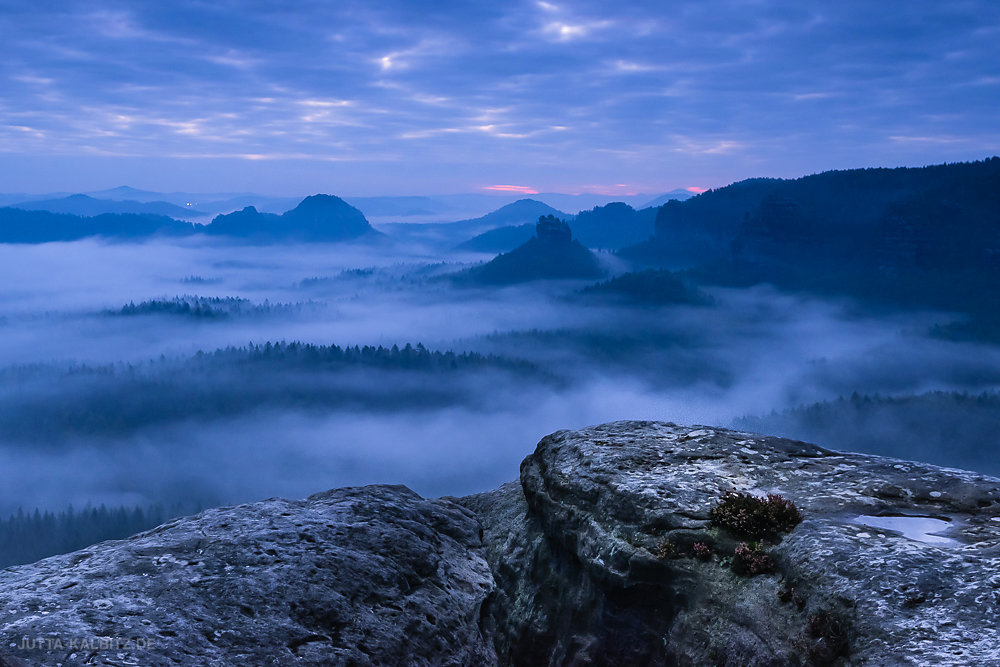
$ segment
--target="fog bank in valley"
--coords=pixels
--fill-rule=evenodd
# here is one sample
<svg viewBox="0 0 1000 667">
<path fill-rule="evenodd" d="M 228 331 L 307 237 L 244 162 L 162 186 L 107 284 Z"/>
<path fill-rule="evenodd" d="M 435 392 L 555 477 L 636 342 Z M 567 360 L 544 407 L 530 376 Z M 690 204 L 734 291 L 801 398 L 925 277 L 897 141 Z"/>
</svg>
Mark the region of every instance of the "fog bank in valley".
<svg viewBox="0 0 1000 667">
<path fill-rule="evenodd" d="M 458 287 L 445 277 L 489 256 L 447 255 L 346 244 L 259 246 L 192 240 L 123 244 L 88 241 L 0 247 L 0 459 L 8 481 L 0 494 L 0 514 L 37 507 L 56 509 L 72 504 L 233 503 L 278 495 L 297 497 L 336 486 L 401 482 L 426 495 L 463 494 L 487 489 L 517 476 L 519 462 L 547 432 L 618 419 L 653 419 L 726 426 L 745 416 L 763 415 L 851 395 L 913 395 L 933 390 L 981 393 L 1000 384 L 1000 354 L 991 346 L 938 340 L 928 333 L 951 316 L 937 312 L 875 313 L 853 303 L 781 293 L 772 288 L 725 289 L 703 286 L 713 299 L 708 305 L 644 306 L 592 298 L 578 292 L 588 281 L 541 281 L 504 288 Z M 913 438 L 906 421 L 878 423 L 882 440 Z M 947 451 L 921 450 L 924 457 L 946 463 Z"/>
</svg>

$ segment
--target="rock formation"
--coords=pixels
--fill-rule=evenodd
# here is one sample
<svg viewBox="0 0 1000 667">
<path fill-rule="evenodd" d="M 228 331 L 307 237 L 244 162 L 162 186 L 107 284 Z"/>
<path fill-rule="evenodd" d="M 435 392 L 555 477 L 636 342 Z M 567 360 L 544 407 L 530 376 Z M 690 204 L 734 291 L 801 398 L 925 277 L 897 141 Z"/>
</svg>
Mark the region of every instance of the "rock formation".
<svg viewBox="0 0 1000 667">
<path fill-rule="evenodd" d="M 455 274 L 454 279 L 458 284 L 508 284 L 547 279 L 585 279 L 602 277 L 605 273 L 595 255 L 573 238 L 568 223 L 549 215 L 538 218 L 535 235 L 527 242 L 508 253 L 499 255 L 486 264 Z"/>
<path fill-rule="evenodd" d="M 652 422 L 620 422 L 546 436 L 522 465 L 520 481 L 464 499 L 425 500 L 402 487 L 377 486 L 330 491 L 302 501 L 275 500 L 205 512 L 132 537 L 0 572 L 0 661 L 54 664 L 456 664 L 1000 665 L 1000 479 L 884 457 L 833 452 L 806 443 L 727 430 Z M 779 495 L 795 503 L 804 519 L 789 532 L 743 546 L 749 539 L 713 522 L 711 511 L 728 491 Z M 732 567 L 739 549 L 766 552 L 770 571 L 754 576 L 736 573 Z M 131 644 L 106 648 L 100 642 L 131 639 Z M 74 638 L 86 648 L 66 648 Z"/>
<path fill-rule="evenodd" d="M 568 223 L 553 216 L 549 215 L 540 217 L 536 224 L 536 237 L 541 244 L 555 248 L 566 246 L 572 243 L 572 234 Z"/>
<path fill-rule="evenodd" d="M 465 500 L 484 524 L 487 553 L 498 585 L 487 612 L 501 663 L 786 665 L 793 664 L 1000 664 L 1000 634 L 994 620 L 1000 604 L 1000 479 L 876 456 L 836 453 L 800 442 L 716 429 L 681 427 L 670 424 L 623 422 L 548 436 L 522 465 L 521 483 Z M 726 568 L 738 539 L 711 524 L 708 511 L 730 490 L 780 494 L 799 505 L 805 520 L 771 549 L 777 572 L 746 579 Z M 859 523 L 861 517 L 879 515 L 933 516 L 944 520 L 950 540 L 930 543 Z M 715 554 L 706 562 L 693 556 L 695 543 L 707 544 Z"/>
<path fill-rule="evenodd" d="M 415 664 L 488 665 L 496 661 L 492 645 L 479 631 L 480 606 L 494 586 L 483 552 L 478 522 L 470 511 L 447 500 L 424 500 L 404 487 L 374 486 L 333 490 L 298 502 L 276 499 L 243 506 L 209 510 L 194 517 L 176 520 L 126 540 L 106 542 L 78 552 L 0 571 L 0 649 L 32 664 L 199 665 L 250 665 Z"/>
</svg>

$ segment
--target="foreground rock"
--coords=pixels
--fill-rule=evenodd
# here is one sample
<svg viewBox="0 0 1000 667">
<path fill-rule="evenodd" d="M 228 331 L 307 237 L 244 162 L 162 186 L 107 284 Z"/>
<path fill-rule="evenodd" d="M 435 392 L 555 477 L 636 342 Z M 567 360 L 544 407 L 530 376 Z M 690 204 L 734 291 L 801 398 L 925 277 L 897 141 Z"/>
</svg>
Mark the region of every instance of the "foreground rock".
<svg viewBox="0 0 1000 667">
<path fill-rule="evenodd" d="M 465 499 L 483 521 L 489 559 L 499 588 L 487 611 L 501 663 L 564 664 L 715 664 L 738 665 L 849 664 L 1000 665 L 1000 479 L 881 457 L 835 453 L 800 442 L 722 430 L 646 422 L 622 422 L 547 436 L 521 466 L 521 484 Z M 709 523 L 709 512 L 724 492 L 734 490 L 758 494 L 777 493 L 797 503 L 805 520 L 769 550 L 777 565 L 775 573 L 751 577 L 738 576 L 728 566 L 738 539 Z M 885 514 L 938 517 L 946 535 L 917 535 L 915 540 L 891 529 L 867 527 L 859 517 Z M 707 562 L 694 557 L 694 543 L 706 544 L 714 553 Z"/>
<path fill-rule="evenodd" d="M 0 653 L 0 663 L 186 665 L 348 664 L 973 665 L 1000 665 L 1000 479 L 893 459 L 832 452 L 806 443 L 709 428 L 650 422 L 622 422 L 548 435 L 522 464 L 521 479 L 491 492 L 460 499 L 424 500 L 404 488 L 380 486 L 332 491 L 301 501 L 278 500 L 206 512 L 130 538 L 0 572 Z M 769 572 L 748 578 L 730 567 L 742 538 L 711 524 L 709 512 L 727 491 L 782 494 L 801 509 L 804 521 L 762 545 L 773 561 Z M 48 649 L 45 640 L 133 639 L 121 648 Z"/>
<path fill-rule="evenodd" d="M 103 543 L 81 551 L 2 571 L 0 581 L 0 650 L 34 664 L 164 665 L 407 664 L 493 664 L 494 650 L 479 632 L 480 608 L 493 583 L 481 550 L 478 523 L 468 510 L 445 500 L 425 500 L 403 487 L 376 486 L 335 490 L 301 501 L 271 500 L 244 506 L 211 510 L 191 518 L 177 520 L 127 540 Z"/>
</svg>

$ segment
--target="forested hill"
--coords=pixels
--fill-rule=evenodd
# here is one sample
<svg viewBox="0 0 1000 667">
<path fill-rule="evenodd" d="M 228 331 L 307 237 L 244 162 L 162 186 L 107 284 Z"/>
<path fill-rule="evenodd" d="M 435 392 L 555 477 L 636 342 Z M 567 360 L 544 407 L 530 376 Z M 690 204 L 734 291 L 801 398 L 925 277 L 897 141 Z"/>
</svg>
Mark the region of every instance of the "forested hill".
<svg viewBox="0 0 1000 667">
<path fill-rule="evenodd" d="M 550 215 L 540 217 L 535 227 L 536 233 L 529 241 L 507 253 L 499 255 L 489 262 L 454 275 L 455 284 L 502 285 L 546 279 L 576 279 L 601 277 L 605 274 L 597 257 L 573 238 L 569 224 Z"/>
<path fill-rule="evenodd" d="M 751 179 L 710 191 L 683 202 L 668 202 L 657 213 L 654 239 L 628 249 L 622 254 L 654 263 L 671 259 L 729 264 L 726 268 L 714 267 L 715 275 L 742 282 L 764 280 L 798 288 L 838 289 L 856 295 L 921 301 L 939 308 L 971 299 L 1000 272 L 1000 157 L 981 161 L 911 168 L 832 171 L 792 180 Z M 940 288 L 924 289 L 945 279 L 958 289 L 939 294 Z M 966 303 L 973 310 L 983 307 L 981 303 Z"/>
<path fill-rule="evenodd" d="M 957 221 L 989 220 L 996 223 L 1000 214 L 1000 158 L 994 157 L 982 161 L 937 165 L 918 168 L 875 168 L 831 171 L 790 180 L 762 178 L 749 179 L 709 191 L 685 201 L 669 201 L 659 209 L 655 222 L 655 240 L 662 245 L 692 241 L 720 255 L 728 255 L 733 241 L 740 237 L 747 239 L 768 233 L 768 218 L 779 216 L 800 222 L 824 241 L 846 246 L 847 239 L 866 232 L 871 241 L 877 240 L 881 224 L 889 218 L 902 215 L 947 217 Z M 940 210 L 920 210 L 920 206 L 929 204 Z"/>
</svg>

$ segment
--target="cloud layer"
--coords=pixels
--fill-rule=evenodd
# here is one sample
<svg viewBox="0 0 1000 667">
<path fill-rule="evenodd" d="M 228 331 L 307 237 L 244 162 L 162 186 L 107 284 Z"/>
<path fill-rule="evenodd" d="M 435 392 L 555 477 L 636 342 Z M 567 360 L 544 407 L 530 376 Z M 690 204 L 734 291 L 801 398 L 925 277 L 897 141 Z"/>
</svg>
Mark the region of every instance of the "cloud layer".
<svg viewBox="0 0 1000 667">
<path fill-rule="evenodd" d="M 847 166 L 911 164 L 978 158 L 1000 151 L 995 109 L 1000 99 L 1000 6 L 988 0 L 948 3 L 914 0 L 893 9 L 865 2 L 705 2 L 656 3 L 539 2 L 477 3 L 337 2 L 70 2 L 39 3 L 11 1 L 0 16 L 0 164 L 12 175 L 7 189 L 40 190 L 97 188 L 122 182 L 167 189 L 254 189 L 293 194 L 323 189 L 349 195 L 473 190 L 498 183 L 516 183 L 526 190 L 584 191 L 616 185 L 645 192 L 718 185 L 750 175 L 793 175 Z"/>
</svg>

